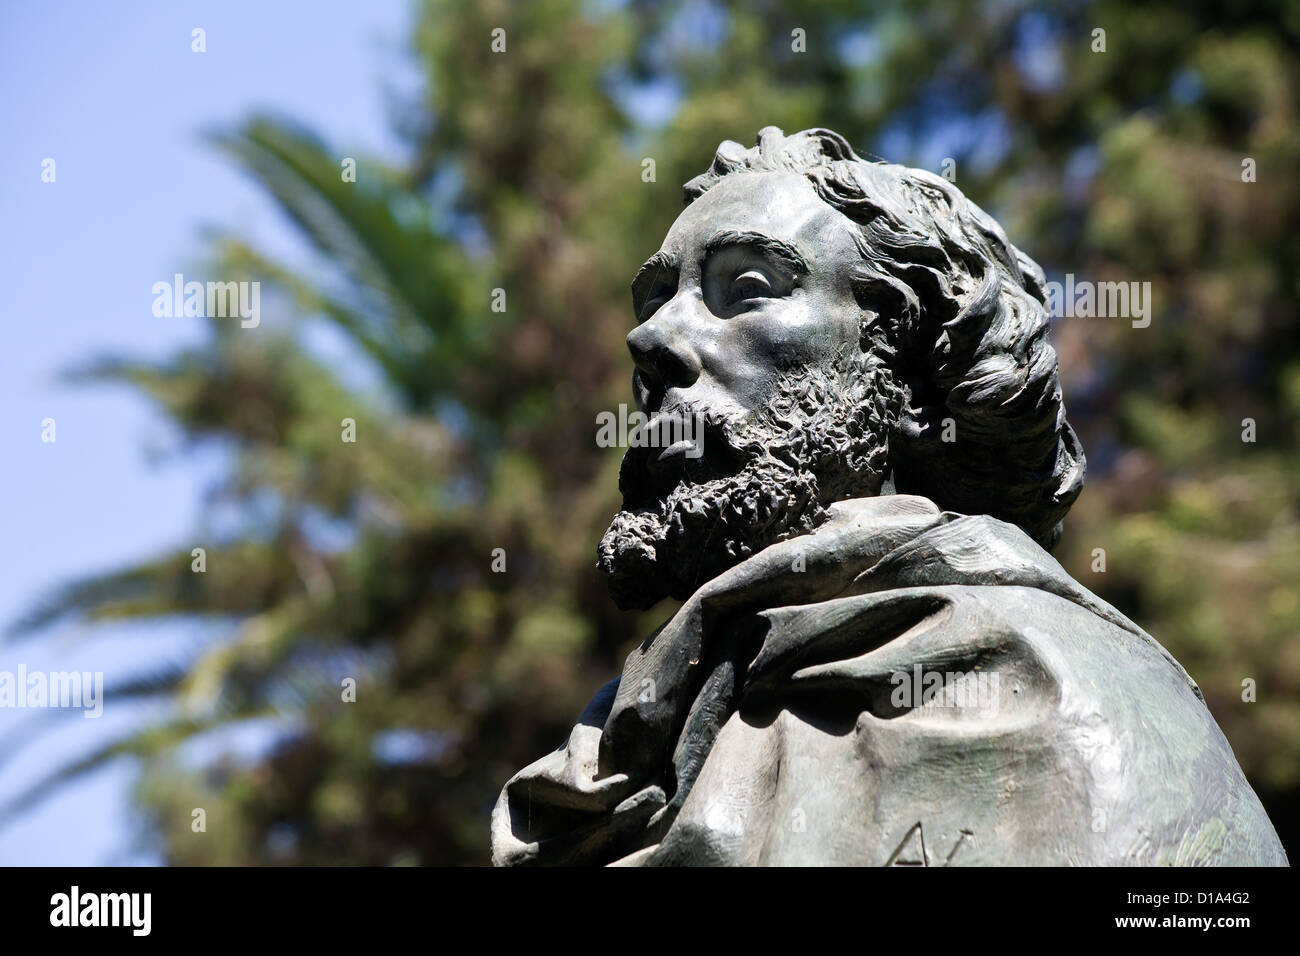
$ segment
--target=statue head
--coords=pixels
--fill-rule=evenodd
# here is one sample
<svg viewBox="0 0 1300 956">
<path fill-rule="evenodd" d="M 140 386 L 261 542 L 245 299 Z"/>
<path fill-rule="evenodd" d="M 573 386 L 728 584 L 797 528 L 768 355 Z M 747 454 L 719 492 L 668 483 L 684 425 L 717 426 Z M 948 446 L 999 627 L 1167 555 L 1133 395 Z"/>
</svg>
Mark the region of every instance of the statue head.
<svg viewBox="0 0 1300 956">
<path fill-rule="evenodd" d="M 696 456 L 682 443 L 649 442 L 627 450 L 619 479 L 624 505 L 600 543 L 599 564 L 620 607 L 648 607 L 666 595 L 684 599 L 707 580 L 775 542 L 816 529 L 834 501 L 894 492 L 926 496 L 945 509 L 1006 519 L 1049 548 L 1084 481 L 1084 456 L 1065 416 L 1048 326 L 1042 269 L 1008 242 L 1000 226 L 948 181 L 921 170 L 863 160 L 834 132 L 817 128 L 788 136 L 768 126 L 753 149 L 722 142 L 708 171 L 685 184 L 685 209 L 632 283 L 637 325 L 626 339 L 635 364 L 633 387 L 638 409 L 650 417 L 649 435 L 669 420 L 697 422 Z"/>
</svg>

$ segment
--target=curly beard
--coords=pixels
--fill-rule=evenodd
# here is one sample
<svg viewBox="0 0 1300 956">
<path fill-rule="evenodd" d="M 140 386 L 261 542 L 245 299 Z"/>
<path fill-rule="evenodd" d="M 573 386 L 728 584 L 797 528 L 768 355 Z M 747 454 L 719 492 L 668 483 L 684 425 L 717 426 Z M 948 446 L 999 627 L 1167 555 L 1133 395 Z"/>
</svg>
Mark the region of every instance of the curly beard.
<svg viewBox="0 0 1300 956">
<path fill-rule="evenodd" d="M 666 416 L 694 416 L 703 423 L 701 458 L 660 457 L 663 448 L 632 448 L 625 454 L 619 478 L 624 502 L 598 546 L 598 568 L 605 573 L 612 598 L 621 609 L 647 609 L 666 596 L 684 600 L 712 578 L 772 544 L 812 531 L 826 519 L 828 506 L 836 501 L 879 494 L 887 473 L 888 437 L 898 422 L 903 394 L 886 365 L 871 353 L 860 352 L 825 369 L 798 369 L 782 373 L 772 400 L 743 419 L 717 415 L 705 409 L 685 405 L 659 411 Z"/>
</svg>

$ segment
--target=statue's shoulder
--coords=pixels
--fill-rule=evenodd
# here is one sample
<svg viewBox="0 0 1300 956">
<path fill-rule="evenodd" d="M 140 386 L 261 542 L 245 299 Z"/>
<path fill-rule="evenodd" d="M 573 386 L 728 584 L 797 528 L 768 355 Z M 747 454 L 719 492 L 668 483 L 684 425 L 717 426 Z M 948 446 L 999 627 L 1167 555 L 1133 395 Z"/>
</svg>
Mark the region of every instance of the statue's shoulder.
<svg viewBox="0 0 1300 956">
<path fill-rule="evenodd" d="M 964 515 L 938 510 L 928 499 L 892 495 L 875 501 L 847 502 L 838 519 L 841 523 L 861 521 L 877 529 L 894 514 L 899 522 L 923 521 L 925 525 L 887 551 L 867 570 L 856 577 L 846 594 L 913 592 L 917 589 L 944 589 L 955 598 L 958 592 L 987 611 L 988 627 L 1002 630 L 1058 673 L 1060 680 L 1079 685 L 1081 695 L 1095 686 L 1101 695 L 1109 688 L 1132 685 L 1135 695 L 1154 681 L 1172 688 L 1171 692 L 1204 710 L 1203 697 L 1194 680 L 1159 642 L 1129 618 L 1073 578 L 1060 563 L 1018 526 L 988 515 Z"/>
</svg>

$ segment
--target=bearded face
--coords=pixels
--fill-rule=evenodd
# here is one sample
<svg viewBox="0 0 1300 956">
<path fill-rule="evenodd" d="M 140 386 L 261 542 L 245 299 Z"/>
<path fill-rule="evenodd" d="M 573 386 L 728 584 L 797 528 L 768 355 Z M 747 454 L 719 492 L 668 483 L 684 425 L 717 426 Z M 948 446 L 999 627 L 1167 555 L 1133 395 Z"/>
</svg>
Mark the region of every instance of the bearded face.
<svg viewBox="0 0 1300 956">
<path fill-rule="evenodd" d="M 639 408 L 650 417 L 647 446 L 628 449 L 619 478 L 624 504 L 600 543 L 598 563 L 620 608 L 647 608 L 665 596 L 685 599 L 707 581 L 768 545 L 815 529 L 834 500 L 878 494 L 887 472 L 888 436 L 898 420 L 901 392 L 882 358 L 860 348 L 861 314 L 848 279 L 859 256 L 848 220 L 822 201 L 800 175 L 764 172 L 731 176 L 686 209 L 632 286 L 640 323 L 627 338 L 636 366 L 634 390 Z M 689 457 L 686 443 L 655 440 L 672 420 L 697 422 L 699 457 Z"/>
<path fill-rule="evenodd" d="M 692 460 L 677 450 L 665 456 L 661 447 L 632 448 L 625 455 L 619 479 L 625 502 L 600 542 L 598 567 L 606 574 L 611 594 L 621 608 L 647 608 L 665 596 L 686 599 L 702 584 L 769 545 L 813 530 L 825 517 L 828 504 L 847 498 L 878 494 L 886 476 L 888 435 L 897 419 L 897 391 L 884 367 L 866 356 L 857 356 L 831 369 L 781 375 L 775 397 L 749 417 L 730 417 L 687 408 L 672 409 L 670 414 L 695 414 L 702 423 L 701 456 Z"/>
</svg>

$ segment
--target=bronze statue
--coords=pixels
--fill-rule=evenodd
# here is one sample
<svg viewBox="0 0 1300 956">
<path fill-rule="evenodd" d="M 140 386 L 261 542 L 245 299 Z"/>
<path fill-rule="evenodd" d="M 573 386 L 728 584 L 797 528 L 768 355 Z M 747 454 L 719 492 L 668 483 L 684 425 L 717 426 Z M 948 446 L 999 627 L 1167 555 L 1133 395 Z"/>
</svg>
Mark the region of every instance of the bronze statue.
<svg viewBox="0 0 1300 956">
<path fill-rule="evenodd" d="M 1287 864 L 1281 843 L 1190 676 L 1152 637 L 1070 578 L 1048 552 L 1084 482 L 1085 457 L 1065 417 L 1039 267 L 951 183 L 923 171 L 861 160 L 839 134 L 818 128 L 788 136 L 769 126 L 752 149 L 724 141 L 708 171 L 685 185 L 686 208 L 632 284 L 638 324 L 629 336 L 637 407 L 649 417 L 643 441 L 627 451 L 619 480 L 625 503 L 599 545 L 599 564 L 620 607 L 647 608 L 668 595 L 686 603 L 629 657 L 622 675 L 597 693 L 564 745 L 509 780 L 493 813 L 493 853 L 496 864 L 854 864 L 877 865 L 1112 864 Z M 687 417 L 699 424 L 692 442 L 652 440 Z"/>
</svg>

